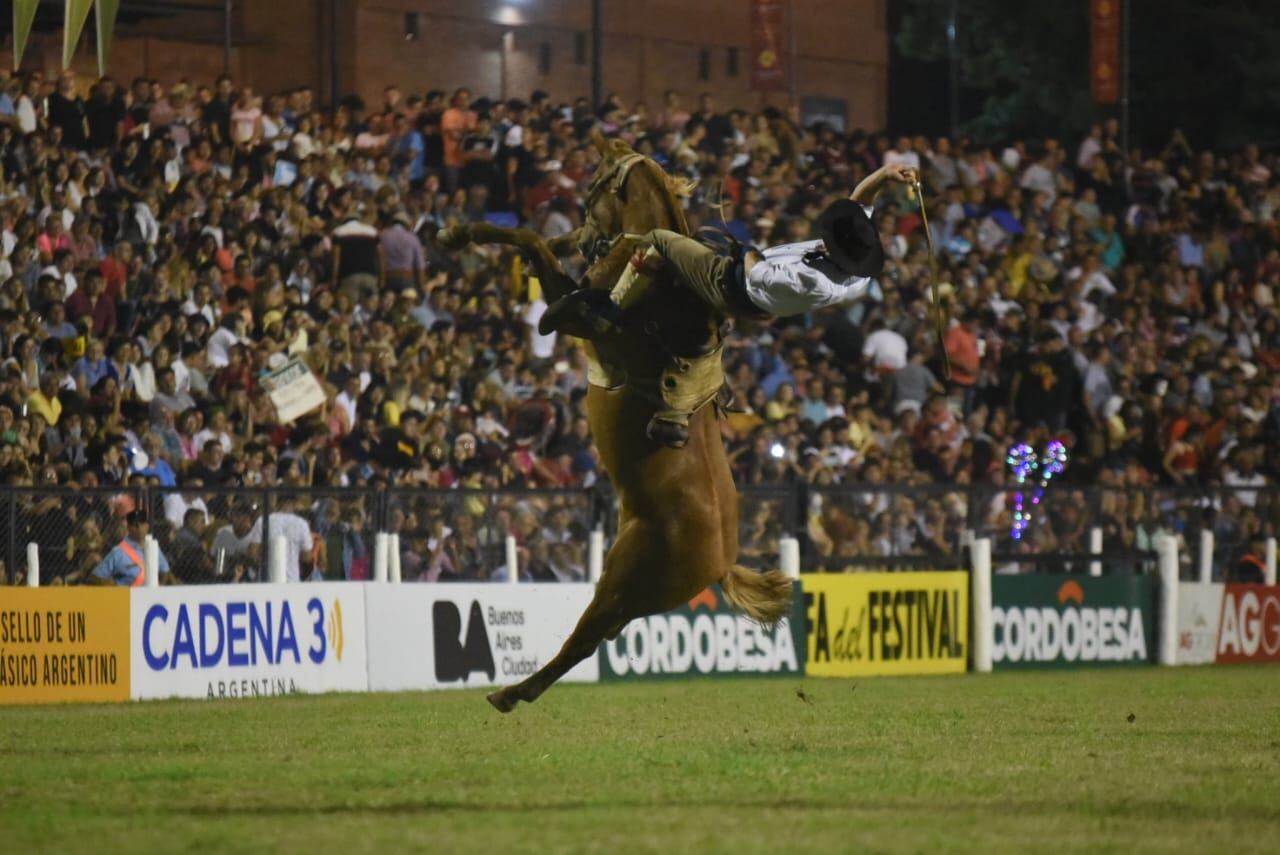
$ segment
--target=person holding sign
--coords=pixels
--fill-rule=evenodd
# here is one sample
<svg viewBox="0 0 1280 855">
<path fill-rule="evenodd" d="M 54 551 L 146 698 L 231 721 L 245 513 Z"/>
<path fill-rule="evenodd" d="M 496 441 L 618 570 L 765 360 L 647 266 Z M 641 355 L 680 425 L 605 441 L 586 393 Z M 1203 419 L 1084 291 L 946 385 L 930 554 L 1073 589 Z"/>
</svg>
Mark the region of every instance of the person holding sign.
<svg viewBox="0 0 1280 855">
<path fill-rule="evenodd" d="M 103 559 L 85 580 L 90 584 L 140 587 L 145 583 L 144 543 L 149 531 L 149 523 L 144 512 L 135 509 L 126 515 L 127 534 Z M 157 550 L 161 584 L 176 584 L 177 580 L 170 571 L 169 563 L 163 553 Z"/>
</svg>

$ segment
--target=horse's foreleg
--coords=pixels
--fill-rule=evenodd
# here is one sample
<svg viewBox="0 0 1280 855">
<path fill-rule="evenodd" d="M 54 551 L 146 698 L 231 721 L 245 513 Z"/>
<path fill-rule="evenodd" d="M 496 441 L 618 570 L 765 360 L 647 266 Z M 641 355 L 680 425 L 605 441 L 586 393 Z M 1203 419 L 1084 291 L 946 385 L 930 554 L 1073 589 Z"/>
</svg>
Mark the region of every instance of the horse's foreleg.
<svg viewBox="0 0 1280 855">
<path fill-rule="evenodd" d="M 516 247 L 533 267 L 550 303 L 575 289 L 577 284 L 564 270 L 544 239 L 534 231 L 526 228 L 508 229 L 481 222 L 455 226 L 440 231 L 437 239 L 446 249 L 459 249 L 470 243 L 510 245 Z"/>
</svg>

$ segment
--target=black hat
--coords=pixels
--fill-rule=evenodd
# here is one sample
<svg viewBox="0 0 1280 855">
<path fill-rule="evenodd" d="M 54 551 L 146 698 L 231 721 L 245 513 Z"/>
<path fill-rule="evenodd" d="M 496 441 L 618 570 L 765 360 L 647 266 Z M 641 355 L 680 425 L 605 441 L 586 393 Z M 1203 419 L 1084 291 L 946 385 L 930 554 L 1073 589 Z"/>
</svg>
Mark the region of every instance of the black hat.
<svg viewBox="0 0 1280 855">
<path fill-rule="evenodd" d="M 882 270 L 885 258 L 884 253 L 877 230 L 860 204 L 850 200 L 840 200 L 829 206 L 818 218 L 815 225 L 816 234 L 823 239 L 828 256 L 846 273 L 857 276 L 874 276 Z"/>
<path fill-rule="evenodd" d="M 128 525 L 144 524 L 148 522 L 145 512 L 141 510 L 133 510 L 128 513 L 125 518 Z"/>
</svg>

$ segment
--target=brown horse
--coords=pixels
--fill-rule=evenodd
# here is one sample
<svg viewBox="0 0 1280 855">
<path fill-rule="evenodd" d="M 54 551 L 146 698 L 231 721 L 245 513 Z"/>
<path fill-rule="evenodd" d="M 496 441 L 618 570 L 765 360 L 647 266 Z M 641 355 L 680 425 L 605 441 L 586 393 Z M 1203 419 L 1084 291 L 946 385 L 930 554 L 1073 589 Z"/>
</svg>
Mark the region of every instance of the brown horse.
<svg viewBox="0 0 1280 855">
<path fill-rule="evenodd" d="M 614 382 L 596 371 L 587 399 L 590 425 L 599 453 L 621 500 L 620 526 L 592 600 L 559 653 L 528 679 L 490 694 L 487 699 L 501 712 L 510 712 L 520 701 L 531 702 L 635 618 L 667 611 L 691 599 L 713 583 L 720 583 L 727 601 L 738 611 L 761 623 L 774 623 L 790 611 L 791 583 L 778 569 L 760 573 L 737 566 L 739 501 L 721 439 L 714 405 L 703 406 L 691 417 L 689 443 L 679 450 L 660 445 L 646 435 L 646 426 L 658 407 L 657 379 L 671 360 L 672 342 L 719 335 L 710 313 L 691 292 L 658 273 L 646 297 L 629 312 L 621 333 L 605 335 L 590 343 L 592 359 Z M 652 160 L 639 158 L 624 142 L 607 140 L 597 132 L 592 139 L 602 158 L 587 199 L 588 230 L 605 239 L 663 228 L 689 233 L 677 196 L 682 188 Z M 440 242 L 454 248 L 473 242 L 513 244 L 530 260 L 551 302 L 577 286 L 560 265 L 550 247 L 533 231 L 474 224 L 441 231 Z M 589 287 L 612 288 L 633 252 L 629 240 L 617 240 L 586 274 Z M 572 241 L 560 239 L 558 248 L 568 250 Z M 605 388 L 625 376 L 622 386 Z"/>
</svg>

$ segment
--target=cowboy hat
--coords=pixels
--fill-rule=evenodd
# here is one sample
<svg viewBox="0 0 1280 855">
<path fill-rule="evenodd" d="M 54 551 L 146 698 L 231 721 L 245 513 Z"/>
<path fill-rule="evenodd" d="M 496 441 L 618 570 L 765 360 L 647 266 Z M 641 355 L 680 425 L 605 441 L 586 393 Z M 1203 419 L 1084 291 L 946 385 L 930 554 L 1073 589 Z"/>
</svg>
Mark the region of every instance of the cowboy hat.
<svg viewBox="0 0 1280 855">
<path fill-rule="evenodd" d="M 822 238 L 828 255 L 839 268 L 850 275 L 866 277 L 878 274 L 883 268 L 885 257 L 877 230 L 861 205 L 851 200 L 838 200 L 820 214 L 815 224 L 815 232 Z"/>
</svg>

